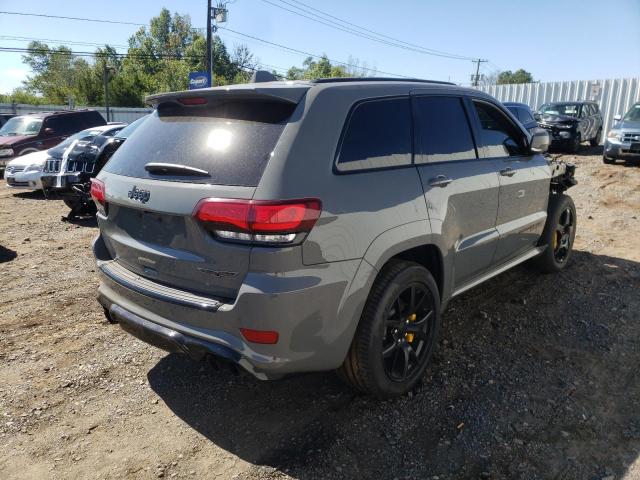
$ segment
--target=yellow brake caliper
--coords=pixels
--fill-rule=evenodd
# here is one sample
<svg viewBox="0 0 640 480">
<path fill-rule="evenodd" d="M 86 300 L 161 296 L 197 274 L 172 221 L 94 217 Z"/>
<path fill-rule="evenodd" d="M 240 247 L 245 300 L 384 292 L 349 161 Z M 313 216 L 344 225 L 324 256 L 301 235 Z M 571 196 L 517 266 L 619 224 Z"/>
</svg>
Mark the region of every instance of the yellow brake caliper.
<svg viewBox="0 0 640 480">
<path fill-rule="evenodd" d="M 414 333 L 406 333 L 405 336 L 406 340 L 410 343 L 412 343 L 414 338 Z M 417 317 L 418 316 L 414 313 L 408 317 L 408 321 L 411 322 L 415 321 Z"/>
<path fill-rule="evenodd" d="M 557 248 L 558 244 L 558 240 L 559 232 L 555 231 L 557 232 L 554 232 L 552 243 L 552 249 L 554 252 Z"/>
</svg>

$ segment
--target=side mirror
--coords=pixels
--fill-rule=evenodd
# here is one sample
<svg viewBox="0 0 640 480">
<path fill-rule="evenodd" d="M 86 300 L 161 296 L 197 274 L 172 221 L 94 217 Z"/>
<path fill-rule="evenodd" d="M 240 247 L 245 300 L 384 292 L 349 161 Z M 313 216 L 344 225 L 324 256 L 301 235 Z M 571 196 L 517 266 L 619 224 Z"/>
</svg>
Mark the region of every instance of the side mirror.
<svg viewBox="0 0 640 480">
<path fill-rule="evenodd" d="M 54 130 L 52 128 L 48 127 L 44 129 L 44 134 L 48 135 L 52 135 L 54 134 Z"/>
<path fill-rule="evenodd" d="M 531 152 L 536 153 L 544 153 L 548 150 L 550 143 L 548 132 L 544 129 L 538 128 L 534 132 L 531 138 L 530 147 Z"/>
<path fill-rule="evenodd" d="M 613 117 L 613 120 L 617 122 L 618 122 L 622 120 L 622 116 L 619 114 L 618 114 Z"/>
</svg>

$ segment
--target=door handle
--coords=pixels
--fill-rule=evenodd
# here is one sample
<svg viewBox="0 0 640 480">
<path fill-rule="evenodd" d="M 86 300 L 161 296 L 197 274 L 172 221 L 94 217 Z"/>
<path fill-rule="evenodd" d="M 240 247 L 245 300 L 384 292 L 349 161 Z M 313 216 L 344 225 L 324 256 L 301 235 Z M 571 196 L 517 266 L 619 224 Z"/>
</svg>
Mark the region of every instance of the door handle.
<svg viewBox="0 0 640 480">
<path fill-rule="evenodd" d="M 508 167 L 506 168 L 499 171 L 501 172 L 499 172 L 501 176 L 506 176 L 510 177 L 516 174 L 516 170 L 510 167 Z"/>
<path fill-rule="evenodd" d="M 444 175 L 439 175 L 434 178 L 430 180 L 429 185 L 433 187 L 438 187 L 443 188 L 450 184 L 453 180 L 452 178 L 449 178 Z"/>
</svg>

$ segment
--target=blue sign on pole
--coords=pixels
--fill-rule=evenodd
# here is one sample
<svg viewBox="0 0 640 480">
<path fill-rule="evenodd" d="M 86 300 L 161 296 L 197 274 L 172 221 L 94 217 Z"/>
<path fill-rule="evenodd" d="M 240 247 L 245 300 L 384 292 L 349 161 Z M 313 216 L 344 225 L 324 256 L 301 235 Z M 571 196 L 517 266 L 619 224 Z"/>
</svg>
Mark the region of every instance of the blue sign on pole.
<svg viewBox="0 0 640 480">
<path fill-rule="evenodd" d="M 211 83 L 210 74 L 207 72 L 189 72 L 189 89 L 195 89 L 206 88 L 210 87 Z"/>
</svg>

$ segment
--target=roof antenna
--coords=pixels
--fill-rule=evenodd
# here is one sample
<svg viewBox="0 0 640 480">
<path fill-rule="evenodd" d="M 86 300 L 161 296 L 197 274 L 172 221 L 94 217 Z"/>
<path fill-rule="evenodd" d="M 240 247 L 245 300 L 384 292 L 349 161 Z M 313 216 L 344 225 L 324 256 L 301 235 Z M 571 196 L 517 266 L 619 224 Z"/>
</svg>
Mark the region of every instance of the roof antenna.
<svg viewBox="0 0 640 480">
<path fill-rule="evenodd" d="M 250 83 L 259 83 L 276 81 L 279 79 L 268 71 L 264 70 L 255 70 L 250 80 Z"/>
</svg>

